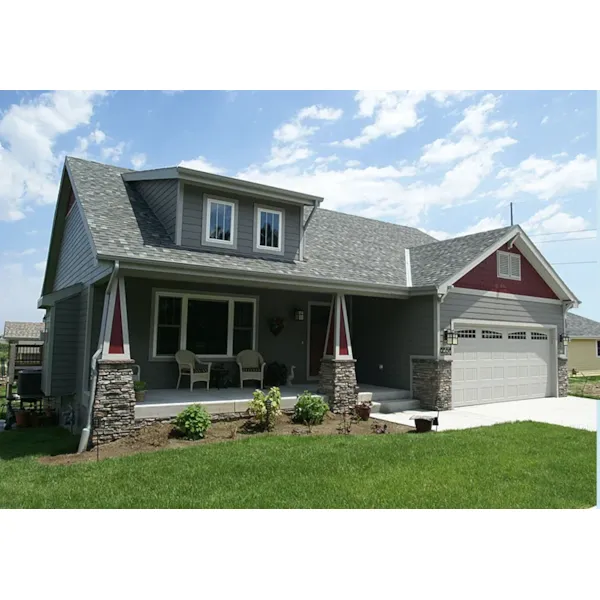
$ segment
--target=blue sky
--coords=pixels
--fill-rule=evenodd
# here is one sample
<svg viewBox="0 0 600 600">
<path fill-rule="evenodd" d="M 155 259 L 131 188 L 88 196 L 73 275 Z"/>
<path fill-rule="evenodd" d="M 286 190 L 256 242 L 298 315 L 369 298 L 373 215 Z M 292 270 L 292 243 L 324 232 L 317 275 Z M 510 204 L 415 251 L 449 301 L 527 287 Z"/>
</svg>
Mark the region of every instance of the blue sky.
<svg viewBox="0 0 600 600">
<path fill-rule="evenodd" d="M 43 316 L 35 307 L 40 292 L 61 166 L 66 154 L 133 168 L 152 168 L 182 163 L 193 167 L 325 196 L 324 207 L 419 227 L 440 239 L 509 225 L 509 202 L 514 202 L 515 222 L 522 225 L 552 264 L 597 261 L 596 146 L 596 92 L 247 92 L 0 92 L 0 269 L 4 290 L 0 298 L 0 328 L 5 320 L 36 320 Z M 583 302 L 578 313 L 600 321 L 600 303 L 596 303 L 598 264 L 567 264 L 554 267 Z"/>
</svg>

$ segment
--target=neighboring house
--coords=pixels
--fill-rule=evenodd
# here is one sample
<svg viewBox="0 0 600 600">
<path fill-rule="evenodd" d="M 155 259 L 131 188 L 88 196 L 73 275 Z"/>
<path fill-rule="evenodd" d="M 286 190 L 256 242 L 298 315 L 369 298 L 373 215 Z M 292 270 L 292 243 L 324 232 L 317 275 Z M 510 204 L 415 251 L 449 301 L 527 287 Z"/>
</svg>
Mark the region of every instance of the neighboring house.
<svg viewBox="0 0 600 600">
<path fill-rule="evenodd" d="M 90 395 L 105 428 L 117 437 L 131 428 L 136 415 L 131 382 L 131 361 L 137 363 L 149 390 L 174 390 L 179 375 L 173 354 L 180 349 L 191 349 L 201 360 L 223 363 L 235 374 L 234 356 L 243 349 L 257 349 L 267 360 L 295 366 L 295 384 L 315 383 L 337 411 L 354 402 L 357 384 L 401 389 L 425 406 L 438 408 L 567 394 L 567 368 L 562 339 L 565 313 L 580 303 L 518 225 L 439 242 L 417 229 L 318 208 L 322 198 L 180 167 L 135 171 L 68 157 L 64 165 L 39 308 L 45 308 L 49 348 L 45 355 L 44 392 L 75 404 L 79 426 L 90 429 Z M 275 336 L 270 328 L 274 319 L 283 322 L 283 330 Z M 98 358 L 97 383 L 92 375 Z"/>
<path fill-rule="evenodd" d="M 600 323 L 573 313 L 568 313 L 566 319 L 567 333 L 570 338 L 568 353 L 568 365 L 569 371 L 575 370 L 585 373 L 600 374 Z"/>
<path fill-rule="evenodd" d="M 42 365 L 43 355 L 44 333 L 45 327 L 44 323 L 30 322 L 23 322 L 5 321 L 3 339 L 8 345 L 8 366 L 7 371 L 9 383 L 12 383 L 19 370 L 26 367 L 38 367 Z"/>
</svg>

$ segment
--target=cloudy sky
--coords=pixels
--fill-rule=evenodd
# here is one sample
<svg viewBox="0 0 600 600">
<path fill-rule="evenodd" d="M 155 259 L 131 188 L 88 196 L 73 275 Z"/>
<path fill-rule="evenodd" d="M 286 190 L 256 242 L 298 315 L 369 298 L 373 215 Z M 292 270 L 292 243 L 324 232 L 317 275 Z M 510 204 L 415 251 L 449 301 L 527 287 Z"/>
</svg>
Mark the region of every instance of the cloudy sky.
<svg viewBox="0 0 600 600">
<path fill-rule="evenodd" d="M 513 201 L 515 222 L 520 223 L 583 302 L 578 313 L 600 320 L 600 303 L 595 302 L 598 277 L 596 230 L 596 96 L 595 92 L 239 92 L 63 92 L 0 92 L 0 275 L 4 287 L 0 299 L 0 328 L 5 320 L 38 320 L 43 314 L 36 310 L 46 258 L 60 171 L 66 154 L 138 169 L 179 164 L 324 196 L 324 207 L 421 228 L 440 239 L 509 225 L 509 204 Z"/>
</svg>

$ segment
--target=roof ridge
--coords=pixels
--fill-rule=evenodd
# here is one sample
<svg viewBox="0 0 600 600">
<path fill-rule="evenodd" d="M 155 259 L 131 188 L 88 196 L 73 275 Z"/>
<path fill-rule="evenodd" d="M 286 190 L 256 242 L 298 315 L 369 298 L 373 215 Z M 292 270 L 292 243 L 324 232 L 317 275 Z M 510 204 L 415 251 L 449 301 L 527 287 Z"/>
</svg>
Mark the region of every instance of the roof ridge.
<svg viewBox="0 0 600 600">
<path fill-rule="evenodd" d="M 413 248 L 421 248 L 425 246 L 430 246 L 436 244 L 441 244 L 462 239 L 471 238 L 485 234 L 489 234 L 493 232 L 508 231 L 516 225 L 499 228 L 487 230 L 480 232 L 453 237 L 448 238 L 444 240 L 439 240 L 432 242 L 410 247 Z"/>
<path fill-rule="evenodd" d="M 80 162 L 93 164 L 124 172 L 130 172 L 136 170 L 106 163 L 88 159 L 83 158 L 75 156 L 68 155 L 64 157 L 66 162 L 76 161 Z"/>
</svg>

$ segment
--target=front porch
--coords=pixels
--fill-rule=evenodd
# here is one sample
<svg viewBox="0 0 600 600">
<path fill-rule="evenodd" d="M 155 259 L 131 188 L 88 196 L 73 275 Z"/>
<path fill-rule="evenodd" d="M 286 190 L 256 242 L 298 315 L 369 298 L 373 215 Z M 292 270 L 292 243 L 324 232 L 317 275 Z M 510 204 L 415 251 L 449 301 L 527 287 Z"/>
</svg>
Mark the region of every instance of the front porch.
<svg viewBox="0 0 600 600">
<path fill-rule="evenodd" d="M 237 388 L 215 389 L 207 390 L 200 387 L 191 391 L 187 388 L 173 389 L 156 389 L 147 391 L 145 399 L 142 403 L 136 403 L 135 410 L 135 419 L 167 419 L 175 416 L 190 405 L 198 403 L 203 405 L 210 414 L 241 413 L 246 411 L 252 398 L 254 389 L 249 387 L 243 389 Z M 372 400 L 373 404 L 373 412 L 385 411 L 387 404 L 406 400 L 410 394 L 405 390 L 369 385 L 359 385 L 359 399 Z M 297 401 L 297 397 L 306 390 L 317 394 L 317 383 L 302 385 L 289 385 L 280 387 L 282 398 L 281 409 L 292 409 Z"/>
</svg>

